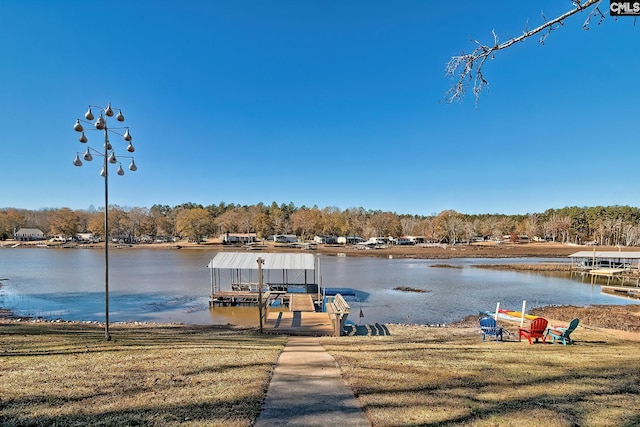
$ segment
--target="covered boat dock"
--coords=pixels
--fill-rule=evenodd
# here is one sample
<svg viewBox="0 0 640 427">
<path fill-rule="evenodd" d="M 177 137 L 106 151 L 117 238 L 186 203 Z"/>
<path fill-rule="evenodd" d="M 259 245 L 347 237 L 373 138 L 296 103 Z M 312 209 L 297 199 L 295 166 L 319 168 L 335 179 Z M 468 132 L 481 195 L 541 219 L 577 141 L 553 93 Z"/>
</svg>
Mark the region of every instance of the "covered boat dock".
<svg viewBox="0 0 640 427">
<path fill-rule="evenodd" d="M 577 270 L 591 270 L 601 268 L 611 268 L 631 270 L 640 270 L 640 252 L 636 251 L 623 252 L 621 251 L 598 251 L 594 249 L 593 251 L 582 251 L 569 255 L 572 261 L 572 267 Z"/>
<path fill-rule="evenodd" d="M 568 256 L 572 261 L 572 273 L 587 274 L 591 277 L 592 285 L 597 278 L 606 278 L 608 286 L 612 280 L 620 282 L 620 286 L 624 286 L 626 282 L 630 284 L 635 284 L 635 288 L 640 286 L 640 252 L 636 251 L 598 251 L 594 249 L 593 251 L 581 251 Z"/>
<path fill-rule="evenodd" d="M 313 254 L 285 253 L 252 253 L 220 252 L 209 262 L 208 267 L 211 271 L 211 288 L 210 307 L 245 305 L 261 306 L 261 321 L 268 332 L 296 335 L 330 335 L 341 336 L 346 320 L 351 308 L 340 294 L 326 297 L 326 307 L 321 307 L 319 262 Z"/>
<path fill-rule="evenodd" d="M 220 252 L 209 262 L 208 267 L 211 271 L 211 294 L 215 295 L 221 292 L 238 291 L 257 292 L 258 282 L 258 257 L 264 261 L 261 267 L 263 274 L 263 291 L 295 293 L 318 293 L 319 269 L 318 263 L 314 254 L 284 253 L 254 253 Z"/>
</svg>

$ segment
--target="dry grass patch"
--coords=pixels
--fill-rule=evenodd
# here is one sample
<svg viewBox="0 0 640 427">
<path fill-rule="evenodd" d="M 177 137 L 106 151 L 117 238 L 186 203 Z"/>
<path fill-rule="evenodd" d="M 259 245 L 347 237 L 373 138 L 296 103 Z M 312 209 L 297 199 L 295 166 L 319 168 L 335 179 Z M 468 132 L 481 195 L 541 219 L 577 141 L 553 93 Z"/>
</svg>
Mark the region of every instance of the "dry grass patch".
<svg viewBox="0 0 640 427">
<path fill-rule="evenodd" d="M 276 336 L 261 336 L 250 332 L 209 327 L 185 326 L 125 326 L 112 328 L 113 341 L 105 342 L 100 328 L 88 325 L 7 322 L 1 324 L 0 351 L 2 394 L 0 401 L 0 425 L 128 425 L 163 426 L 167 425 L 250 426 L 257 418 L 274 365 L 287 338 Z"/>
<path fill-rule="evenodd" d="M 572 346 L 542 344 L 530 345 L 526 342 L 509 341 L 502 343 L 481 340 L 477 328 L 434 328 L 389 325 L 390 336 L 322 338 L 321 343 L 338 361 L 345 379 L 355 392 L 374 426 L 578 426 L 631 426 L 640 424 L 640 354 L 637 342 L 623 340 L 592 330 L 578 329 L 573 336 L 578 342 Z"/>
<path fill-rule="evenodd" d="M 554 319 L 568 323 L 572 318 L 580 318 L 580 324 L 598 328 L 606 328 L 632 332 L 636 333 L 640 333 L 640 305 L 595 305 L 587 307 L 567 306 L 550 306 L 532 309 L 530 313 L 550 319 Z"/>
<path fill-rule="evenodd" d="M 570 272 L 572 269 L 572 265 L 567 263 L 538 263 L 534 264 L 528 263 L 517 263 L 515 264 L 481 264 L 473 265 L 474 268 L 478 268 L 498 270 L 517 271 L 549 272 Z"/>
</svg>

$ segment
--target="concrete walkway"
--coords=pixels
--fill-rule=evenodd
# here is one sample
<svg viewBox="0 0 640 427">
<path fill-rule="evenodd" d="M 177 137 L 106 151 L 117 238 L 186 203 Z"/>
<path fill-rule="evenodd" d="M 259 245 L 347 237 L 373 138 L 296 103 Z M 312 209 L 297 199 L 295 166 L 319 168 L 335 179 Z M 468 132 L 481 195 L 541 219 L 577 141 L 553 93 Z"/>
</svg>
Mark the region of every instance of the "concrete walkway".
<svg viewBox="0 0 640 427">
<path fill-rule="evenodd" d="M 343 380 L 338 366 L 334 358 L 325 351 L 316 337 L 290 336 L 277 362 L 262 410 L 254 427 L 281 426 L 348 426 L 369 427 L 372 425 L 365 416 L 352 391 Z"/>
</svg>

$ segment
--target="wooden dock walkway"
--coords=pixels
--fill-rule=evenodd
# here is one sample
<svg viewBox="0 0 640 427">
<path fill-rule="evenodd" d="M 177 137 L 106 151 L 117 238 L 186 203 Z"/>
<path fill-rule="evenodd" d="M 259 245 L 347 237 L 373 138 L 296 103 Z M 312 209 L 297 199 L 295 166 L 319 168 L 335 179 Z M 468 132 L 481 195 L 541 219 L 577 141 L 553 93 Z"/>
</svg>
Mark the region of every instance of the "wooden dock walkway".
<svg viewBox="0 0 640 427">
<path fill-rule="evenodd" d="M 316 312 L 316 306 L 312 294 L 302 293 L 287 293 L 270 291 L 262 294 L 262 305 L 268 309 L 262 311 L 263 330 L 268 333 L 277 333 L 293 335 L 320 336 L 340 336 L 344 328 L 345 322 L 350 310 L 349 306 L 340 294 L 330 298 L 326 305 L 327 312 Z M 224 307 L 245 305 L 258 306 L 259 302 L 259 296 L 257 292 L 235 291 L 212 294 L 209 303 L 211 308 L 218 306 Z M 289 310 L 278 308 L 288 304 Z"/>
<path fill-rule="evenodd" d="M 330 299 L 330 301 L 327 305 L 327 312 L 316 312 L 312 296 L 308 294 L 291 294 L 290 307 L 290 311 L 268 312 L 265 319 L 264 330 L 270 333 L 279 333 L 293 335 L 322 336 L 340 336 L 343 332 L 346 319 L 350 311 L 350 307 L 342 296 L 338 295 Z"/>
<path fill-rule="evenodd" d="M 315 311 L 315 305 L 311 294 L 289 294 L 290 298 L 289 307 L 289 311 L 269 312 L 267 316 L 264 328 L 268 333 L 280 333 L 294 335 L 327 336 L 331 336 L 334 332 L 334 328 L 328 313 Z"/>
<path fill-rule="evenodd" d="M 334 328 L 328 313 L 322 312 L 283 311 L 285 312 L 270 312 L 268 313 L 264 327 L 265 332 L 293 335 L 306 336 L 332 336 L 334 333 Z"/>
<path fill-rule="evenodd" d="M 311 312 L 315 312 L 315 306 L 311 294 L 290 294 L 291 298 L 290 303 L 290 311 Z"/>
<path fill-rule="evenodd" d="M 599 277 L 608 279 L 606 285 L 609 286 L 612 280 L 619 282 L 620 286 L 625 286 L 625 281 L 629 283 L 635 283 L 635 287 L 640 286 L 640 277 L 637 273 L 637 271 L 632 271 L 628 269 L 614 268 L 602 268 L 598 269 L 593 269 L 588 272 L 590 275 L 592 284 L 595 284 L 595 280 Z"/>
</svg>

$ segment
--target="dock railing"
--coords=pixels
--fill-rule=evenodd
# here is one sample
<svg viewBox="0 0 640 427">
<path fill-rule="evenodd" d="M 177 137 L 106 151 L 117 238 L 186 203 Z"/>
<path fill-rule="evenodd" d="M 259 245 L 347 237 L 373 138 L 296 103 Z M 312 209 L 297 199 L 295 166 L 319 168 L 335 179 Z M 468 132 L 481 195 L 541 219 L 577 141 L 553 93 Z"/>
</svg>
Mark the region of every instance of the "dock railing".
<svg viewBox="0 0 640 427">
<path fill-rule="evenodd" d="M 331 320 L 334 332 L 334 336 L 341 336 L 344 330 L 347 317 L 350 312 L 350 307 L 344 298 L 339 293 L 333 297 L 327 297 L 326 310 Z"/>
</svg>

